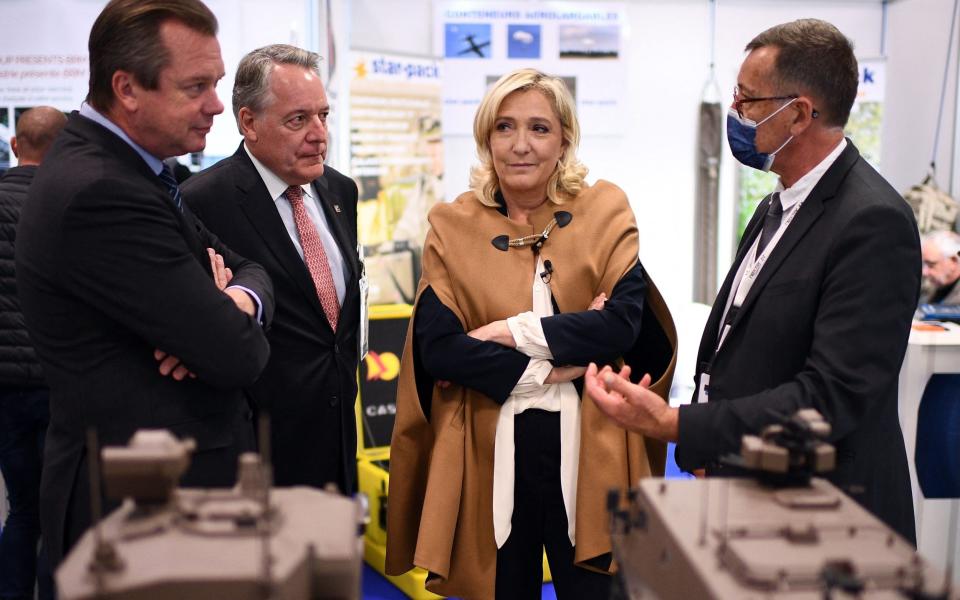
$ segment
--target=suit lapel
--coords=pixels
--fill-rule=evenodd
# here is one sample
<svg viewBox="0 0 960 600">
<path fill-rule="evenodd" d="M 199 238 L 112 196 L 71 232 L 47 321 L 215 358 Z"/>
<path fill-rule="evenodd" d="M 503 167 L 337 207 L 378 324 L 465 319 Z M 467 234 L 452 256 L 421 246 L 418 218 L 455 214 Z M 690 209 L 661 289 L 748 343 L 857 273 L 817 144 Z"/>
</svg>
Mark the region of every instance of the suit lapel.
<svg viewBox="0 0 960 600">
<path fill-rule="evenodd" d="M 343 208 L 341 202 L 330 190 L 327 181 L 323 176 L 313 182 L 313 187 L 318 193 L 318 203 L 321 208 L 335 238 L 348 269 L 346 276 L 348 289 L 352 280 L 356 279 L 359 266 L 357 263 L 356 248 L 352 246 L 352 239 L 344 227 L 342 213 Z"/>
<path fill-rule="evenodd" d="M 275 201 L 271 197 L 258 173 L 241 145 L 235 156 L 239 167 L 236 182 L 240 199 L 239 204 L 245 215 L 275 258 L 277 262 L 286 272 L 325 323 L 327 320 L 308 269 L 297 251 L 277 210 Z"/>
<path fill-rule="evenodd" d="M 313 189 L 318 193 L 318 203 L 322 210 L 339 248 L 347 268 L 345 274 L 345 289 L 344 300 L 341 304 L 338 324 L 344 322 L 343 308 L 350 304 L 349 300 L 358 288 L 359 263 L 356 249 L 353 245 L 353 239 L 344 228 L 343 209 L 341 200 L 335 196 L 331 190 L 325 177 L 320 177 L 314 181 Z"/>
<path fill-rule="evenodd" d="M 212 274 L 207 255 L 200 236 L 200 224 L 184 202 L 182 212 L 176 208 L 167 188 L 146 162 L 129 144 L 114 133 L 101 125 L 81 115 L 76 111 L 71 114 L 68 127 L 81 137 L 93 141 L 110 152 L 133 172 L 138 173 L 156 190 L 163 203 L 177 222 L 187 244 L 199 262 Z"/>
<path fill-rule="evenodd" d="M 714 352 L 719 335 L 721 323 L 729 296 L 732 292 L 732 286 L 742 263 L 752 245 L 755 238 L 759 235 L 766 212 L 769 205 L 768 199 L 764 199 L 758 207 L 746 228 L 733 264 L 728 271 L 727 275 L 713 304 L 704 332 L 699 351 L 699 361 L 710 361 Z"/>
<path fill-rule="evenodd" d="M 767 261 L 758 275 L 731 325 L 731 333 L 745 317 L 770 279 L 824 211 L 824 203 L 835 196 L 843 180 L 860 155 L 851 141 L 847 140 L 847 146 L 831 167 L 826 172 L 800 207 L 793 220 L 771 252 Z"/>
</svg>

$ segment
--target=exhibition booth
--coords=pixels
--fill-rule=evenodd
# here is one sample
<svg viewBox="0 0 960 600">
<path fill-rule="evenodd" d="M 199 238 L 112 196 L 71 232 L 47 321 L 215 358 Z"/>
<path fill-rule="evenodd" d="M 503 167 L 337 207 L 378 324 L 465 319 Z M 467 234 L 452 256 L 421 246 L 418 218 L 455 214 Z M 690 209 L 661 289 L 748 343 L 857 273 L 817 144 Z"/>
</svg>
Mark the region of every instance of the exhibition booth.
<svg viewBox="0 0 960 600">
<path fill-rule="evenodd" d="M 355 180 L 358 189 L 357 228 L 368 284 L 368 336 L 357 374 L 358 473 L 369 516 L 363 539 L 367 598 L 438 598 L 424 588 L 427 572 L 419 568 L 397 577 L 384 575 L 390 474 L 390 443 L 397 411 L 396 394 L 403 349 L 418 285 L 429 209 L 468 190 L 476 157 L 473 116 L 488 87 L 507 71 L 530 66 L 560 77 L 574 97 L 582 131 L 578 157 L 589 168 L 588 181 L 610 180 L 626 192 L 639 229 L 639 259 L 658 287 L 677 324 L 679 350 L 670 398 L 672 407 L 690 402 L 702 327 L 756 207 L 776 186 L 777 176 L 743 167 L 730 154 L 723 128 L 747 42 L 758 32 L 779 23 L 810 16 L 831 22 L 853 41 L 859 68 L 857 97 L 845 133 L 865 158 L 900 194 L 923 182 L 948 199 L 960 197 L 960 45 L 955 0 L 628 0 L 619 2 L 557 0 L 207 0 L 221 27 L 218 36 L 226 72 L 216 91 L 227 106 L 238 60 L 253 48 L 283 42 L 318 52 L 329 105 L 327 164 Z M 909 462 L 919 556 L 937 573 L 950 572 L 960 588 L 960 498 L 960 324 L 914 324 L 899 378 L 899 416 Z M 104 1 L 78 0 L 14 0 L 0 5 L 0 172 L 18 164 L 9 144 L 19 115 L 33 106 L 50 105 L 65 112 L 77 110 L 88 92 L 87 35 Z M 242 140 L 229 106 L 215 120 L 204 151 L 176 158 L 194 174 L 233 154 Z M 930 228 L 957 229 L 956 215 L 919 197 L 910 202 L 925 234 Z M 554 597 L 549 566 L 544 555 L 544 598 Z M 678 471 L 671 444 L 667 476 L 676 479 L 691 477 Z M 0 523 L 6 516 L 6 503 L 0 500 Z M 652 487 L 644 493 L 666 495 Z"/>
</svg>

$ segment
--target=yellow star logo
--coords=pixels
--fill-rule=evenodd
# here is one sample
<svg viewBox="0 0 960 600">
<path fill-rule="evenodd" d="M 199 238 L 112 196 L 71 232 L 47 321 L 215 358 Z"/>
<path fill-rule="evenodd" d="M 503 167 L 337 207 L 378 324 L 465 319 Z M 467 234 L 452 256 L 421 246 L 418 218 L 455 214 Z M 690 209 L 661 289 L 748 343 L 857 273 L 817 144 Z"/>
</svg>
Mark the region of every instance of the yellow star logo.
<svg viewBox="0 0 960 600">
<path fill-rule="evenodd" d="M 359 61 L 354 68 L 356 74 L 356 78 L 360 79 L 365 78 L 367 72 L 365 62 Z"/>
</svg>

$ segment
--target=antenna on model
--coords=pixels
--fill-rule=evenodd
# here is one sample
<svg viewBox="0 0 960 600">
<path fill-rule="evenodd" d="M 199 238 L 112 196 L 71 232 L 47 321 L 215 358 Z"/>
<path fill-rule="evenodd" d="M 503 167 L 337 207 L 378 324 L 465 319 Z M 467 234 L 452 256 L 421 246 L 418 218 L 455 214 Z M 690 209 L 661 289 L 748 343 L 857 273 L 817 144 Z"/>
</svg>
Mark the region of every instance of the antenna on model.
<svg viewBox="0 0 960 600">
<path fill-rule="evenodd" d="M 103 575 L 108 572 L 115 572 L 121 570 L 124 565 L 113 543 L 104 539 L 102 531 L 102 504 L 99 443 L 96 430 L 92 427 L 87 429 L 86 436 L 91 515 L 93 525 L 94 545 L 94 552 L 87 569 L 94 574 L 96 588 L 101 591 L 103 583 Z"/>
<path fill-rule="evenodd" d="M 270 427 L 269 416 L 262 412 L 258 419 L 258 439 L 259 461 L 261 516 L 258 527 L 261 543 L 261 562 L 264 600 L 271 600 L 277 597 L 272 572 L 273 559 L 270 548 L 270 538 L 272 530 L 272 516 L 270 508 L 270 492 L 272 485 L 272 468 L 270 446 Z"/>
</svg>

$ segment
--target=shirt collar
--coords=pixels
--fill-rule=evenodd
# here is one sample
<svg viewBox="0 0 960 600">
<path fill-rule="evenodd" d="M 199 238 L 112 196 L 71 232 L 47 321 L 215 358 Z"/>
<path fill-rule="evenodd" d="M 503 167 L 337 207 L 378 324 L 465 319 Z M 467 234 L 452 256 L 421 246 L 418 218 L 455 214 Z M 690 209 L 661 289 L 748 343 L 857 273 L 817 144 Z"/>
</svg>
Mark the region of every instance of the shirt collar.
<svg viewBox="0 0 960 600">
<path fill-rule="evenodd" d="M 163 163 L 161 159 L 154 156 L 147 151 L 135 142 L 116 124 L 91 106 L 86 102 L 82 102 L 79 112 L 80 115 L 93 121 L 107 129 L 119 137 L 135 150 L 143 159 L 154 173 L 159 175 L 163 167 Z"/>
<path fill-rule="evenodd" d="M 807 197 L 826 172 L 833 164 L 847 146 L 847 142 L 844 137 L 831 152 L 817 165 L 803 176 L 790 188 L 784 188 L 781 180 L 778 180 L 775 191 L 780 193 L 780 201 L 784 211 L 789 211 L 794 205 Z"/>
<path fill-rule="evenodd" d="M 282 198 L 289 185 L 273 172 L 259 161 L 250 151 L 245 142 L 243 145 L 244 150 L 250 159 L 265 185 L 271 197 L 276 203 Z M 313 198 L 312 187 L 309 183 L 300 186 L 303 191 L 305 197 Z"/>
</svg>

